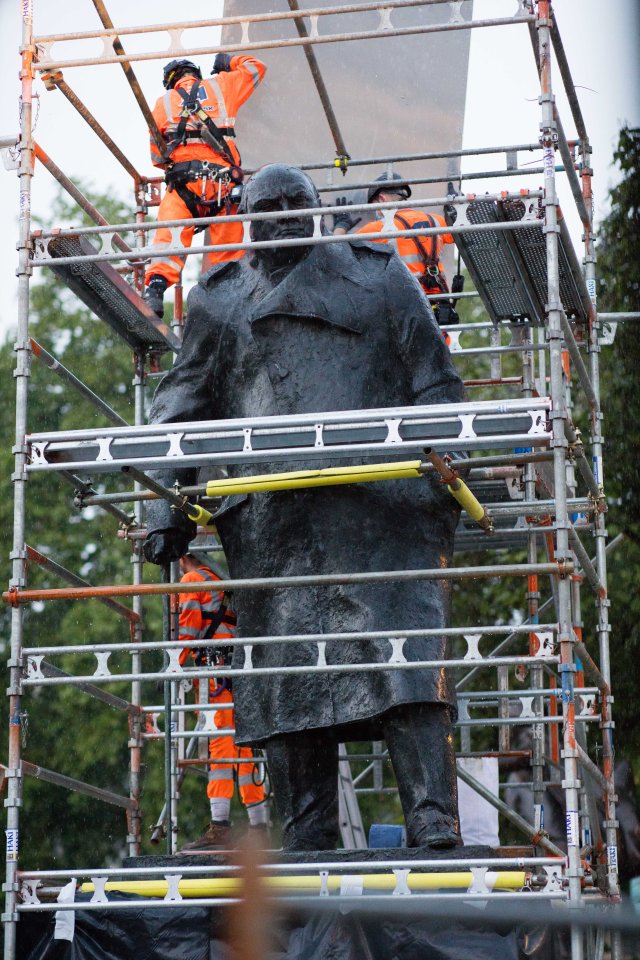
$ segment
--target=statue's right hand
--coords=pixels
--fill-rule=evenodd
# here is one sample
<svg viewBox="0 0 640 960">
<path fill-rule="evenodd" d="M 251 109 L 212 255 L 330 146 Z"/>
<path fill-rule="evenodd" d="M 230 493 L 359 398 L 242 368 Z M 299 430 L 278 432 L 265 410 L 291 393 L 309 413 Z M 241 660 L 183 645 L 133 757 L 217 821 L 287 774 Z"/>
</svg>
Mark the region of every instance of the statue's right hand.
<svg viewBox="0 0 640 960">
<path fill-rule="evenodd" d="M 159 565 L 167 564 L 178 559 L 187 552 L 191 535 L 187 532 L 178 528 L 167 528 L 150 532 L 144 544 L 144 555 L 149 562 Z"/>
</svg>

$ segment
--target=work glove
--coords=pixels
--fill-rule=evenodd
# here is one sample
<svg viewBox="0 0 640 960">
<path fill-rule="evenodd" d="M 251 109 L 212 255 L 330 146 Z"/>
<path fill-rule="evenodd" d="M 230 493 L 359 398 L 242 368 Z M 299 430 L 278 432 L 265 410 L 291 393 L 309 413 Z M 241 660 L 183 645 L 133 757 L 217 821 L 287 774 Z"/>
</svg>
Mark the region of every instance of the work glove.
<svg viewBox="0 0 640 960">
<path fill-rule="evenodd" d="M 339 227 L 349 232 L 359 221 L 361 217 L 352 215 L 347 209 L 348 206 L 352 205 L 352 201 L 348 201 L 346 196 L 336 198 L 335 205 L 345 208 L 338 213 L 333 215 L 333 230 Z"/>
<path fill-rule="evenodd" d="M 145 557 L 149 562 L 159 565 L 167 564 L 177 560 L 187 552 L 189 542 L 193 538 L 190 533 L 178 528 L 166 528 L 150 532 L 147 537 L 143 549 Z"/>
<path fill-rule="evenodd" d="M 447 225 L 453 225 L 457 218 L 457 212 L 455 204 L 445 204 L 443 208 L 443 212 Z M 447 193 L 449 197 L 453 197 L 457 196 L 457 192 L 452 182 L 448 182 L 447 187 Z"/>
<path fill-rule="evenodd" d="M 211 75 L 223 72 L 231 72 L 231 63 L 232 55 L 225 53 L 218 53 L 215 58 Z"/>
</svg>

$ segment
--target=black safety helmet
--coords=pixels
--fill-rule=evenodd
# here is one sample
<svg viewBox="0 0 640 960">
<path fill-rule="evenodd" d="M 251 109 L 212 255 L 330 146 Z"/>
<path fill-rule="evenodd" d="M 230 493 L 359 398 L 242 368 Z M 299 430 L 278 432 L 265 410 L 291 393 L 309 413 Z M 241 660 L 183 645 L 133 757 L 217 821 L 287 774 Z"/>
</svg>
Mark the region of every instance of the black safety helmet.
<svg viewBox="0 0 640 960">
<path fill-rule="evenodd" d="M 390 175 L 387 172 L 376 178 L 375 184 L 380 183 L 381 187 L 373 185 L 368 189 L 367 200 L 368 203 L 374 202 L 377 195 L 381 192 L 388 189 L 391 192 L 396 193 L 402 196 L 406 199 L 410 198 L 412 192 L 410 186 L 405 183 L 398 187 L 389 187 L 385 186 L 392 181 L 401 181 L 405 179 L 399 174 L 394 172 Z"/>
<path fill-rule="evenodd" d="M 191 61 L 184 59 L 175 59 L 165 65 L 163 69 L 163 86 L 167 89 L 172 89 L 180 78 L 186 71 L 194 74 L 200 79 L 202 79 L 202 74 L 200 68 Z"/>
</svg>

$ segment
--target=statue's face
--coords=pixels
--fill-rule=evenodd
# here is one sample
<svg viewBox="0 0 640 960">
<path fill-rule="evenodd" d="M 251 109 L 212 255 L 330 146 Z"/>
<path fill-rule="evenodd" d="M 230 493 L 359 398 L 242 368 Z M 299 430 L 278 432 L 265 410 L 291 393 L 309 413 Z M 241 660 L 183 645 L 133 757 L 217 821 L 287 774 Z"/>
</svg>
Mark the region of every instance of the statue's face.
<svg viewBox="0 0 640 960">
<path fill-rule="evenodd" d="M 280 164 L 273 164 L 258 172 L 247 185 L 246 209 L 249 213 L 291 211 L 319 206 L 318 196 L 312 183 L 300 170 Z M 284 239 L 304 238 L 312 236 L 314 229 L 313 217 L 300 215 L 293 217 L 277 217 L 251 222 L 251 236 L 254 241 L 272 241 Z M 270 250 L 255 250 L 256 256 L 268 260 L 276 266 L 294 262 L 306 254 L 309 248 L 301 247 L 287 247 Z"/>
</svg>

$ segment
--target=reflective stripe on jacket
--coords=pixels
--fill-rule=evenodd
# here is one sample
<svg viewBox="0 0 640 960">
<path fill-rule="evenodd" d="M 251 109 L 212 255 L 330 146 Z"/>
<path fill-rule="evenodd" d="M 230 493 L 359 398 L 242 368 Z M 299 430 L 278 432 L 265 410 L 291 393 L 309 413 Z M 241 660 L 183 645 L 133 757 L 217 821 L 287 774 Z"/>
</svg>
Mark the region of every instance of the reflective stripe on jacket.
<svg viewBox="0 0 640 960">
<path fill-rule="evenodd" d="M 409 270 L 419 275 L 425 274 L 425 255 L 444 276 L 444 269 L 439 259 L 444 245 L 454 243 L 454 237 L 449 233 L 412 238 L 406 237 L 365 236 L 365 238 L 379 242 L 390 242 Z M 443 216 L 410 209 L 402 209 L 394 218 L 394 230 L 414 229 L 425 229 L 448 226 Z M 383 228 L 383 219 L 377 219 L 364 225 L 356 231 L 356 235 L 379 234 Z M 429 287 L 428 281 L 424 281 L 424 286 Z M 401 222 L 400 217 L 406 222 Z M 438 286 L 435 282 L 434 289 Z"/>
<path fill-rule="evenodd" d="M 259 60 L 249 56 L 236 56 L 231 59 L 231 70 L 200 81 L 199 98 L 201 106 L 218 127 L 233 128 L 239 108 L 247 101 L 264 77 L 267 67 Z M 171 141 L 176 136 L 183 109 L 183 102 L 178 87 L 188 94 L 196 80 L 194 76 L 185 76 L 170 90 L 157 100 L 153 114 L 159 129 L 169 148 L 172 161 L 205 160 L 229 167 L 229 161 L 218 153 L 197 134 L 201 127 L 199 121 L 190 116 L 185 129 L 189 136 L 186 142 L 171 149 Z M 161 155 L 152 136 L 150 140 L 151 159 L 154 166 L 165 167 L 168 162 Z M 240 155 L 231 137 L 224 137 L 236 163 L 240 165 Z"/>
<path fill-rule="evenodd" d="M 223 590 L 200 593 L 179 593 L 179 641 L 190 641 L 204 640 L 211 623 L 211 618 L 219 612 L 223 597 Z M 236 637 L 235 613 L 229 608 L 214 635 L 217 640 Z M 181 583 L 221 581 L 208 567 L 201 566 L 195 571 L 188 572 L 181 579 Z M 182 665 L 192 655 L 192 648 L 184 648 L 179 656 Z"/>
</svg>

